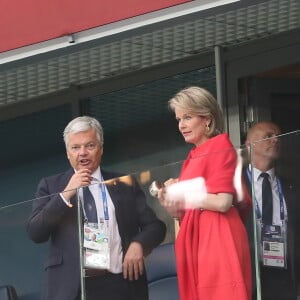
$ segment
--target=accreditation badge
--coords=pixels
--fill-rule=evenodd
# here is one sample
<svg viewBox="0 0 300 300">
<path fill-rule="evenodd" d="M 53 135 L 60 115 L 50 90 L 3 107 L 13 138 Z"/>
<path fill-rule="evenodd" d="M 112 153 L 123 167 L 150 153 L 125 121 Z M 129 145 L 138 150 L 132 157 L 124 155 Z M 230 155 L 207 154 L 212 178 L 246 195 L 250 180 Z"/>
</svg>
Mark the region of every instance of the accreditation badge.
<svg viewBox="0 0 300 300">
<path fill-rule="evenodd" d="M 103 222 L 99 223 L 84 223 L 84 241 L 83 245 L 84 249 L 84 265 L 86 268 L 109 269 L 110 264 L 109 237 L 108 222 Z"/>
<path fill-rule="evenodd" d="M 262 257 L 263 265 L 269 267 L 273 267 L 286 268 L 286 248 L 284 236 L 282 226 L 278 225 L 262 225 L 262 236 L 261 234 L 262 241 Z"/>
</svg>

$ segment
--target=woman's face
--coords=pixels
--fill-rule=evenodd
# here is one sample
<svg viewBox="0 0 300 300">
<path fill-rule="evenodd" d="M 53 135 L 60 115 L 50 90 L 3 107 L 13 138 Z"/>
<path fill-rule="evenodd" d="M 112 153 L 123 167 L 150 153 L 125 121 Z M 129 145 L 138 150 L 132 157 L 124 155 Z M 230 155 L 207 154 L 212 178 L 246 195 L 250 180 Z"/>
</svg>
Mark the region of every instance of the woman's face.
<svg viewBox="0 0 300 300">
<path fill-rule="evenodd" d="M 202 116 L 177 108 L 175 108 L 175 115 L 178 122 L 178 127 L 186 142 L 198 146 L 206 141 L 209 137 L 205 135 L 206 131 L 206 125 L 210 125 L 210 121 L 211 120 L 206 117 Z"/>
</svg>

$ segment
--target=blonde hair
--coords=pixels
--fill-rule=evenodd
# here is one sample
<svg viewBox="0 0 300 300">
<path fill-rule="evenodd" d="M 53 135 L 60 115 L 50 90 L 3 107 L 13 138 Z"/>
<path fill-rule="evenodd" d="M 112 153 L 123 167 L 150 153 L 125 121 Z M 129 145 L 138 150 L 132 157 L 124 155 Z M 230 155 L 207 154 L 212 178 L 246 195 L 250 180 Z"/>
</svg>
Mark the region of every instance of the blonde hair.
<svg viewBox="0 0 300 300">
<path fill-rule="evenodd" d="M 212 121 L 209 125 L 209 129 L 206 133 L 207 137 L 212 137 L 224 132 L 224 125 L 223 116 L 220 108 L 216 100 L 212 94 L 205 89 L 199 87 L 193 86 L 184 89 L 178 92 L 173 98 L 168 101 L 169 108 L 174 112 L 176 108 L 182 109 L 195 114 L 206 117 Z"/>
</svg>

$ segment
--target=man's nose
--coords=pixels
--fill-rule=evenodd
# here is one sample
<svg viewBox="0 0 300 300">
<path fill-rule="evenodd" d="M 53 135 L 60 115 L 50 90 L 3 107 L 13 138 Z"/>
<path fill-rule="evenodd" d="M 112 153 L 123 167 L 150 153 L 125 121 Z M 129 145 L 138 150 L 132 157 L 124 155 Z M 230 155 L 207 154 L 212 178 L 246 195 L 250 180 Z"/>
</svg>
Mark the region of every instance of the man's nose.
<svg viewBox="0 0 300 300">
<path fill-rule="evenodd" d="M 79 150 L 79 154 L 82 155 L 86 154 L 87 152 L 87 147 L 85 145 L 81 145 L 80 149 Z"/>
<path fill-rule="evenodd" d="M 274 136 L 271 138 L 271 142 L 275 144 L 279 142 L 280 140 L 278 136 Z"/>
</svg>

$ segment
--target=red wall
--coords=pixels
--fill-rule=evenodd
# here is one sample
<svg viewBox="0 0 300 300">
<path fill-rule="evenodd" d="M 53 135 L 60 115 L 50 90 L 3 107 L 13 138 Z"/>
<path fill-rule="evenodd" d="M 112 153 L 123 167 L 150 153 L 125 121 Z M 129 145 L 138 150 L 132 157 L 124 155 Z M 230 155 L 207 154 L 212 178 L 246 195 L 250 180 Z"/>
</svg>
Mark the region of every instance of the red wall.
<svg viewBox="0 0 300 300">
<path fill-rule="evenodd" d="M 0 0 L 0 52 L 9 50 L 51 39 L 110 23 L 179 4 L 192 1 L 193 0 Z"/>
</svg>

